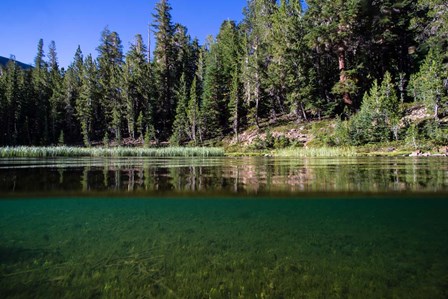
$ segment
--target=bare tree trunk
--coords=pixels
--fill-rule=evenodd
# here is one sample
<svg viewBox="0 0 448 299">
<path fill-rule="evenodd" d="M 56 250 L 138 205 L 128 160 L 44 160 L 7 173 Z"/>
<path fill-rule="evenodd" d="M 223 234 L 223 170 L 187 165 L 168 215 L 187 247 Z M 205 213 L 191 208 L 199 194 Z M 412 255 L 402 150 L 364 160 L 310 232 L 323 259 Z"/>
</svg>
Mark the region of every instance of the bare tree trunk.
<svg viewBox="0 0 448 299">
<path fill-rule="evenodd" d="M 345 49 L 341 46 L 338 51 L 339 70 L 340 72 L 340 83 L 344 86 L 347 81 L 347 76 L 345 72 L 346 67 L 345 54 Z M 352 105 L 353 103 L 349 93 L 345 92 L 343 95 L 343 99 L 344 103 L 348 105 Z"/>
</svg>

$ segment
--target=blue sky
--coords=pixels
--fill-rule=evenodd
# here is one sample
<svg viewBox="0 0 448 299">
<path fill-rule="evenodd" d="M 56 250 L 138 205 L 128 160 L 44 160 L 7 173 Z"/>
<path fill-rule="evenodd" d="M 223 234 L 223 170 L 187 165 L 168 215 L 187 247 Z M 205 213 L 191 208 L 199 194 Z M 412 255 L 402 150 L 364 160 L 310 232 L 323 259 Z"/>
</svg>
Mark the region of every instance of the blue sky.
<svg viewBox="0 0 448 299">
<path fill-rule="evenodd" d="M 84 54 L 92 53 L 96 56 L 96 48 L 99 44 L 100 32 L 108 25 L 110 30 L 118 32 L 123 43 L 125 53 L 135 34 L 142 34 L 147 40 L 147 32 L 148 22 L 153 20 L 152 15 L 157 0 L 43 0 L 1 0 L 2 13 L 0 17 L 0 56 L 8 57 L 13 53 L 19 61 L 32 64 L 36 53 L 38 40 L 43 37 L 45 53 L 51 40 L 55 41 L 60 65 L 66 67 L 72 60 L 76 49 L 79 44 Z M 242 10 L 246 4 L 246 0 L 169 0 L 173 8 L 172 13 L 173 21 L 185 25 L 192 37 L 198 37 L 202 43 L 208 34 L 216 35 L 223 20 L 229 19 L 238 21 L 242 20 Z"/>
</svg>

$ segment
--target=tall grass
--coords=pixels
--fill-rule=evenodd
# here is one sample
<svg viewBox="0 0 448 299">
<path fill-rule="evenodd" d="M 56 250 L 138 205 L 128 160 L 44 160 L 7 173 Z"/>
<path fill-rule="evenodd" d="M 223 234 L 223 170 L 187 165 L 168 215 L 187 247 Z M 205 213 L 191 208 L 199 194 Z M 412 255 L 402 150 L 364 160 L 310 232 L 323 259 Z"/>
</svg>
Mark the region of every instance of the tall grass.
<svg viewBox="0 0 448 299">
<path fill-rule="evenodd" d="M 6 158 L 23 157 L 91 157 L 201 157 L 224 156 L 224 151 L 222 148 L 208 147 L 178 147 L 156 148 L 129 148 L 125 147 L 107 148 L 94 148 L 72 147 L 61 146 L 55 147 L 0 147 L 0 157 Z"/>
<path fill-rule="evenodd" d="M 354 147 L 323 147 L 319 148 L 290 148 L 282 149 L 278 150 L 273 153 L 274 156 L 283 157 L 353 157 L 358 155 Z"/>
</svg>

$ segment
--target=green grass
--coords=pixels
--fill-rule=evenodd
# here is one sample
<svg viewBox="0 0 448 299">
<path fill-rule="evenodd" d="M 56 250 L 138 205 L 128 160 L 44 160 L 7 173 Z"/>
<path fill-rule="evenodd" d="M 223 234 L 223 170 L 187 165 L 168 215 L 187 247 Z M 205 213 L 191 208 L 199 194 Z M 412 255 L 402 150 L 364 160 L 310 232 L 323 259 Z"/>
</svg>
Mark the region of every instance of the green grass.
<svg viewBox="0 0 448 299">
<path fill-rule="evenodd" d="M 273 152 L 273 156 L 284 157 L 353 157 L 358 155 L 354 147 L 321 147 L 319 148 L 289 148 L 277 150 Z"/>
<path fill-rule="evenodd" d="M 224 156 L 224 149 L 213 147 L 178 147 L 156 148 L 128 148 L 124 147 L 108 148 L 99 148 L 69 147 L 64 146 L 52 147 L 0 147 L 0 157 L 6 158 L 27 157 L 33 158 L 38 157 L 121 157 L 199 157 L 220 156 Z"/>
</svg>

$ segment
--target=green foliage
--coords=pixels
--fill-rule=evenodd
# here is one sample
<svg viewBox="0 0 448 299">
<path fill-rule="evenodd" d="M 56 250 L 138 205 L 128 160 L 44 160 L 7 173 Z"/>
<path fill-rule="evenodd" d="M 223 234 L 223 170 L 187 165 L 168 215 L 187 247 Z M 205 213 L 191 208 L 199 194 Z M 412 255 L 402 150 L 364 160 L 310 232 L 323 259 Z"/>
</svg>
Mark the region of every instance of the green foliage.
<svg viewBox="0 0 448 299">
<path fill-rule="evenodd" d="M 197 93 L 197 81 L 196 76 L 193 80 L 189 94 L 190 98 L 188 102 L 187 113 L 187 131 L 190 139 L 196 146 L 198 143 L 199 132 L 200 122 L 200 112 L 199 101 Z"/>
<path fill-rule="evenodd" d="M 76 99 L 76 114 L 78 119 L 81 124 L 81 132 L 83 137 L 83 141 L 85 146 L 90 146 L 90 137 L 92 129 L 93 124 L 94 112 L 94 107 L 97 103 L 99 95 L 97 77 L 96 67 L 91 55 L 89 55 L 82 66 L 82 69 L 78 70 L 81 74 L 73 74 L 80 78 L 81 86 L 79 92 Z M 76 80 L 77 78 L 73 78 Z"/>
<path fill-rule="evenodd" d="M 106 129 L 114 133 L 114 137 L 119 141 L 121 140 L 122 120 L 125 109 L 124 97 L 122 91 L 121 85 L 123 58 L 121 39 L 119 37 L 118 33 L 112 32 L 106 27 L 101 34 L 101 44 L 97 49 L 99 53 L 98 60 L 98 68 L 101 97 L 100 101 L 103 108 L 104 118 L 106 125 Z"/>
<path fill-rule="evenodd" d="M 153 130 L 149 129 L 147 130 L 146 131 L 144 137 L 144 146 L 147 147 L 151 147 L 151 142 L 156 139 L 155 132 Z"/>
<path fill-rule="evenodd" d="M 274 139 L 274 142 L 273 147 L 276 149 L 282 149 L 290 146 L 290 144 L 291 144 L 289 139 L 282 135 Z"/>
<path fill-rule="evenodd" d="M 270 128 L 268 128 L 266 129 L 265 138 L 265 148 L 273 148 L 274 146 L 275 139 Z"/>
<path fill-rule="evenodd" d="M 408 89 L 411 96 L 413 96 L 415 100 L 425 104 L 429 111 L 433 111 L 434 119 L 438 119 L 440 112 L 448 112 L 448 93 L 445 85 L 448 77 L 448 68 L 443 62 L 443 54 L 435 50 L 431 50 L 425 60 L 418 73 L 412 76 Z"/>
<path fill-rule="evenodd" d="M 151 86 L 150 78 L 151 79 L 149 66 L 147 62 L 147 49 L 143 42 L 141 35 L 136 35 L 135 41 L 131 46 L 130 50 L 127 54 L 123 72 L 123 94 L 125 101 L 126 121 L 128 125 L 128 133 L 130 137 L 135 138 L 138 130 L 141 136 L 142 135 L 144 126 L 149 122 L 148 116 L 152 115 L 152 106 L 150 102 Z M 147 115 L 144 119 L 143 115 Z"/>
<path fill-rule="evenodd" d="M 177 100 L 176 116 L 173 125 L 173 132 L 170 138 L 170 145 L 178 145 L 183 143 L 187 141 L 188 136 L 187 135 L 188 128 L 187 105 L 188 100 L 189 96 L 185 74 L 183 73 L 179 83 L 180 87 L 176 94 Z"/>
<path fill-rule="evenodd" d="M 401 115 L 399 107 L 399 100 L 396 94 L 394 85 L 392 81 L 390 73 L 386 72 L 383 81 L 379 87 L 376 80 L 369 92 L 364 95 L 363 102 L 360 111 L 348 121 L 347 125 L 338 124 L 336 132 L 337 139 L 336 143 L 342 145 L 344 141 L 354 145 L 361 145 L 369 143 L 382 142 L 391 140 L 394 135 L 397 140 L 397 129 L 399 120 Z"/>
<path fill-rule="evenodd" d="M 156 47 L 154 53 L 154 71 L 156 91 L 155 108 L 154 115 L 156 116 L 155 120 L 155 128 L 160 138 L 167 139 L 171 134 L 171 130 L 175 115 L 176 104 L 174 100 L 175 96 L 175 88 L 180 77 L 176 78 L 176 66 L 177 54 L 174 37 L 175 31 L 175 27 L 172 22 L 171 11 L 171 7 L 167 0 L 161 0 L 156 4 L 153 27 L 155 31 Z"/>
<path fill-rule="evenodd" d="M 107 131 L 104 135 L 103 142 L 102 140 L 103 146 L 108 147 L 109 145 L 110 140 L 109 139 L 109 135 Z"/>
<path fill-rule="evenodd" d="M 424 127 L 423 129 L 424 135 L 427 139 L 432 141 L 434 144 L 439 145 L 447 145 L 448 143 L 448 124 L 439 122 L 440 121 L 435 120 L 431 120 L 431 121 L 426 122 Z"/>
<path fill-rule="evenodd" d="M 61 129 L 60 134 L 58 140 L 58 144 L 59 146 L 63 146 L 65 144 L 64 131 L 62 130 Z"/>
<path fill-rule="evenodd" d="M 414 147 L 412 148 L 417 149 L 420 147 L 419 144 L 419 133 L 418 128 L 416 124 L 411 124 L 408 128 L 405 135 L 405 143 L 409 146 Z"/>
</svg>

